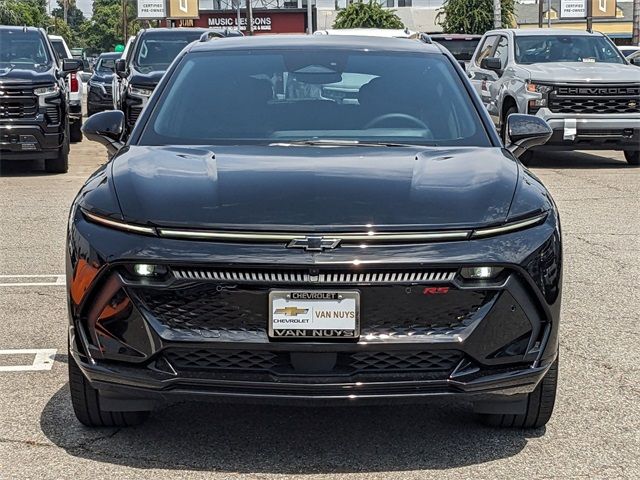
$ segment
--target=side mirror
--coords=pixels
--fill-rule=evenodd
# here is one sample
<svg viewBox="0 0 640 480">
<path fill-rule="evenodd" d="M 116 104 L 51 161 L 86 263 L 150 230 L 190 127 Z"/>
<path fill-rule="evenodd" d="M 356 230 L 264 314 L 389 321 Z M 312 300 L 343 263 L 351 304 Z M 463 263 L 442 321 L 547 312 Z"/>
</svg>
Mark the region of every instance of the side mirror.
<svg viewBox="0 0 640 480">
<path fill-rule="evenodd" d="M 123 112 L 119 110 L 112 110 L 98 113 L 93 115 L 87 119 L 82 127 L 82 131 L 88 140 L 100 143 L 106 147 L 111 157 L 120 150 L 124 144 L 123 138 L 125 127 L 125 116 Z"/>
<path fill-rule="evenodd" d="M 63 73 L 68 74 L 68 73 L 77 72 L 80 68 L 81 70 L 82 65 L 80 61 L 75 59 L 63 59 L 62 62 L 62 69 Z"/>
<path fill-rule="evenodd" d="M 509 142 L 505 147 L 517 157 L 518 157 L 527 150 L 533 147 L 545 144 L 554 133 L 546 121 L 539 117 L 531 115 L 521 114 L 511 114 L 507 119 L 507 129 Z"/>
<path fill-rule="evenodd" d="M 117 59 L 115 63 L 115 71 L 117 75 L 121 78 L 124 78 L 126 75 L 126 63 L 125 59 Z"/>
<path fill-rule="evenodd" d="M 481 68 L 498 72 L 502 71 L 502 64 L 500 59 L 496 57 L 487 57 L 482 59 L 481 64 Z"/>
</svg>

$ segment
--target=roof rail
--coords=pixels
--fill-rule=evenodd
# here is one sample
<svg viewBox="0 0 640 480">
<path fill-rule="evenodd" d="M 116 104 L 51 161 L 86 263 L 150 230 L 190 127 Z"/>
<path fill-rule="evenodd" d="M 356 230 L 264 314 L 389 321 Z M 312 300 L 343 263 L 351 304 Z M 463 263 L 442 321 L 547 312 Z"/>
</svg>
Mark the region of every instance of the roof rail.
<svg viewBox="0 0 640 480">
<path fill-rule="evenodd" d="M 207 42 L 213 39 L 216 39 L 233 36 L 244 36 L 240 30 L 226 28 L 224 29 L 212 29 L 207 31 L 202 34 L 199 40 L 201 42 Z"/>
</svg>

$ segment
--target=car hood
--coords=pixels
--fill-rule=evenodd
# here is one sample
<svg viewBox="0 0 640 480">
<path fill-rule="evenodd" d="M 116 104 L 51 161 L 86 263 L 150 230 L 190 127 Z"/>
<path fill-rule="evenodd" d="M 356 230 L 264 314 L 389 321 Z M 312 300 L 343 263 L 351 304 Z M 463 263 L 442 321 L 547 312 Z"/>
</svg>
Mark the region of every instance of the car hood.
<svg viewBox="0 0 640 480">
<path fill-rule="evenodd" d="M 128 222 L 187 228 L 216 228 L 279 230 L 329 231 L 351 227 L 406 228 L 423 229 L 472 227 L 505 221 L 514 194 L 518 175 L 518 163 L 501 148 L 348 147 L 282 146 L 217 146 L 211 149 L 175 147 L 143 147 L 131 146 L 113 159 L 111 173 L 124 218 Z"/>
<path fill-rule="evenodd" d="M 135 85 L 148 86 L 155 87 L 159 82 L 163 76 L 166 71 L 156 71 L 142 72 L 138 70 L 135 70 L 130 77 L 129 82 L 131 85 Z"/>
<path fill-rule="evenodd" d="M 35 84 L 47 82 L 50 83 L 55 83 L 56 79 L 51 67 L 40 71 L 8 67 L 0 69 L 0 85 L 5 84 L 33 83 Z"/>
<path fill-rule="evenodd" d="M 112 73 L 100 72 L 101 73 L 95 72 L 91 75 L 90 80 L 97 83 L 106 83 L 111 84 L 113 79 L 114 74 Z"/>
<path fill-rule="evenodd" d="M 611 83 L 639 83 L 638 73 L 634 66 L 625 64 L 577 62 L 556 62 L 552 63 L 541 63 L 521 66 L 528 71 L 533 81 L 559 83 L 589 83 L 587 82 L 600 83 L 604 82 Z"/>
</svg>

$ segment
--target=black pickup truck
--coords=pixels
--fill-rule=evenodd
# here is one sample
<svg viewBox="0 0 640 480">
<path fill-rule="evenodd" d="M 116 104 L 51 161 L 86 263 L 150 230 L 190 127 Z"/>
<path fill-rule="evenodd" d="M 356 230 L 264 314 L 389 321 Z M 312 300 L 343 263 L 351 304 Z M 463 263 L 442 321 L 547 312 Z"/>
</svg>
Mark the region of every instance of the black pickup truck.
<svg viewBox="0 0 640 480">
<path fill-rule="evenodd" d="M 66 75 L 79 69 L 80 63 L 72 58 L 58 61 L 50 42 L 44 30 L 30 27 L 20 27 L 0 26 L 0 120 L 0 160 L 21 160 L 44 159 L 46 172 L 63 173 L 68 170 L 68 160 L 70 136 L 69 127 L 67 86 L 65 81 Z"/>
</svg>

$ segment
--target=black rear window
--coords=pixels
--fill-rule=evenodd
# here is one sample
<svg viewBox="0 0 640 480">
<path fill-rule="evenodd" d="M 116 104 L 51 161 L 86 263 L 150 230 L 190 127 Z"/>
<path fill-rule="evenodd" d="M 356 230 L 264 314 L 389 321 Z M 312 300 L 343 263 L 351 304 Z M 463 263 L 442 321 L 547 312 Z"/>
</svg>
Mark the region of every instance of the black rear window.
<svg viewBox="0 0 640 480">
<path fill-rule="evenodd" d="M 476 38 L 472 39 L 439 39 L 435 40 L 449 50 L 454 57 L 459 60 L 468 61 L 471 59 L 479 42 L 480 38 Z"/>
</svg>

